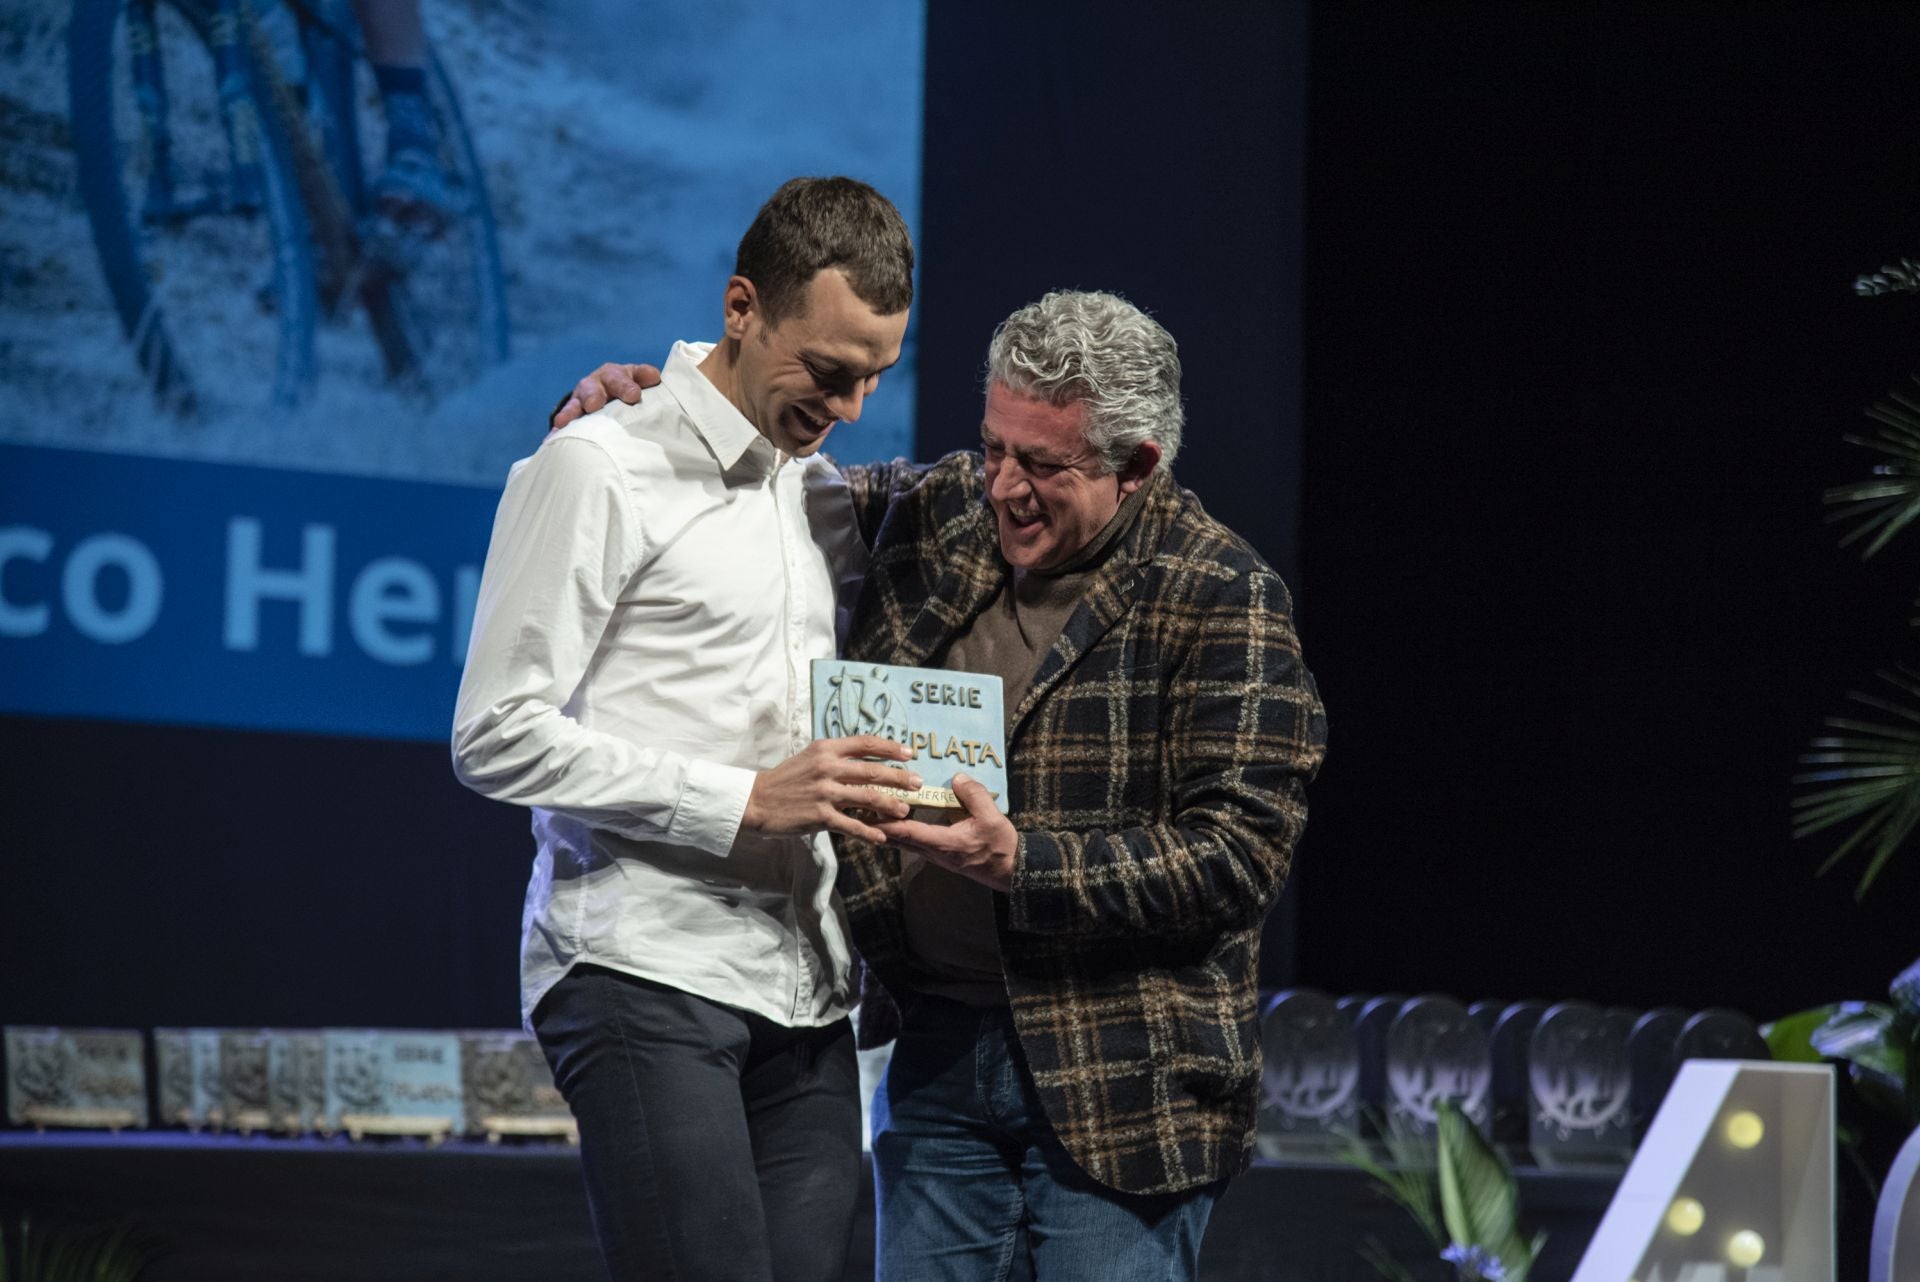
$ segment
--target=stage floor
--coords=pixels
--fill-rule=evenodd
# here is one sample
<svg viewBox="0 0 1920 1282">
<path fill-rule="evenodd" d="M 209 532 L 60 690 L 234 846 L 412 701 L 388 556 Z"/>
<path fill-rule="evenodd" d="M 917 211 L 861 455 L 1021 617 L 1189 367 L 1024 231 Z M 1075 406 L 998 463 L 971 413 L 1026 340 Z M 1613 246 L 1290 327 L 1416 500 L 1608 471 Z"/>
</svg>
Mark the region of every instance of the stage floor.
<svg viewBox="0 0 1920 1282">
<path fill-rule="evenodd" d="M 431 1149 L 415 1142 L 193 1136 L 175 1132 L 35 1134 L 0 1132 L 0 1214 L 10 1220 L 22 1212 L 59 1221 L 133 1219 L 166 1248 L 141 1278 L 151 1282 L 603 1282 L 585 1206 L 576 1152 L 562 1147 L 454 1142 Z M 1339 1163 L 1262 1163 L 1235 1182 L 1215 1213 L 1202 1251 L 1207 1282 L 1373 1282 L 1378 1276 L 1356 1253 L 1371 1235 L 1409 1261 L 1423 1254 L 1424 1240 L 1404 1213 L 1384 1200 L 1361 1174 Z M 1520 1170 L 1523 1224 L 1550 1233 L 1548 1249 L 1530 1282 L 1565 1282 L 1617 1184 L 1618 1173 L 1567 1173 Z M 871 1278 L 873 1231 L 871 1192 L 864 1196 L 846 1278 Z M 1414 1276 L 1444 1280 L 1452 1272 L 1435 1262 Z"/>
</svg>

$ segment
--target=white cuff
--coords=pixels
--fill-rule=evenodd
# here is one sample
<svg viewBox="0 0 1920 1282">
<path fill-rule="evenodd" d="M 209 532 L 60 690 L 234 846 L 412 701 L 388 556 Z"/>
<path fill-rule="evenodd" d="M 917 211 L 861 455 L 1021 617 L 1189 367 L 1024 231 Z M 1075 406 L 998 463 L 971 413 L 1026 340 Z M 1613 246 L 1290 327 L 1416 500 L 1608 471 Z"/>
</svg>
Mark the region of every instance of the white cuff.
<svg viewBox="0 0 1920 1282">
<path fill-rule="evenodd" d="M 668 827 L 667 837 L 672 843 L 690 846 L 723 857 L 729 853 L 740 828 L 755 776 L 752 770 L 697 760 L 688 761 L 685 785 Z"/>
</svg>

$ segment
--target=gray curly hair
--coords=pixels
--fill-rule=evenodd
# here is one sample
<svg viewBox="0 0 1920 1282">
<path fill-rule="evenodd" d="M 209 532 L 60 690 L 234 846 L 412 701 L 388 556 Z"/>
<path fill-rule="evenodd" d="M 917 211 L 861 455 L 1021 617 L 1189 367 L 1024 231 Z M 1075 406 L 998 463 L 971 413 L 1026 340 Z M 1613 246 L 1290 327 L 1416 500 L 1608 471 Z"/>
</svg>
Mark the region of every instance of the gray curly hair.
<svg viewBox="0 0 1920 1282">
<path fill-rule="evenodd" d="M 1013 313 L 995 329 L 988 353 L 987 378 L 1015 392 L 1057 406 L 1079 402 L 1088 406 L 1083 433 L 1110 473 L 1123 469 L 1141 444 L 1151 439 L 1161 447 L 1158 471 L 1170 468 L 1181 442 L 1184 418 L 1179 388 L 1181 370 L 1175 339 L 1146 313 L 1115 294 L 1083 291 L 1055 291 Z"/>
</svg>

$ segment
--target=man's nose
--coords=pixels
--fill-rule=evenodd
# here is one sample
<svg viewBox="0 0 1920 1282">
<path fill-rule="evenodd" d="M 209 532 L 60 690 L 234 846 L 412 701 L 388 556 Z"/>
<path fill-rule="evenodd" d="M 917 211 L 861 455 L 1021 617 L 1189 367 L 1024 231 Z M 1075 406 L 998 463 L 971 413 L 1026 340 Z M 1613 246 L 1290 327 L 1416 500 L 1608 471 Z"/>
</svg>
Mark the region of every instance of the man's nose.
<svg viewBox="0 0 1920 1282">
<path fill-rule="evenodd" d="M 861 414 L 866 393 L 865 384 L 856 384 L 846 392 L 827 397 L 826 406 L 836 419 L 850 423 L 857 422 Z"/>
<path fill-rule="evenodd" d="M 989 497 L 996 502 L 1005 502 L 1019 493 L 1029 484 L 1025 471 L 1009 459 L 1000 461 L 993 469 L 989 482 Z"/>
</svg>

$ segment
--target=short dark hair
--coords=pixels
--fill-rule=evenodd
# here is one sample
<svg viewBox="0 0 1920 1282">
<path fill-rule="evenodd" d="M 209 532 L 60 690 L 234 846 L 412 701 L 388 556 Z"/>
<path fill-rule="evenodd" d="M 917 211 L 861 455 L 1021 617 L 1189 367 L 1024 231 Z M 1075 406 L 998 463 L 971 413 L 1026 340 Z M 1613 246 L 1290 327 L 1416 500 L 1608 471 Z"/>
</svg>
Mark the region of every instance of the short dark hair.
<svg viewBox="0 0 1920 1282">
<path fill-rule="evenodd" d="M 753 282 L 761 308 L 771 323 L 804 311 L 807 287 L 818 272 L 832 267 L 843 270 L 856 296 L 882 316 L 906 311 L 912 300 L 913 245 L 906 224 L 894 205 L 868 184 L 846 177 L 802 178 L 787 181 L 768 199 L 739 243 L 734 273 Z"/>
</svg>

